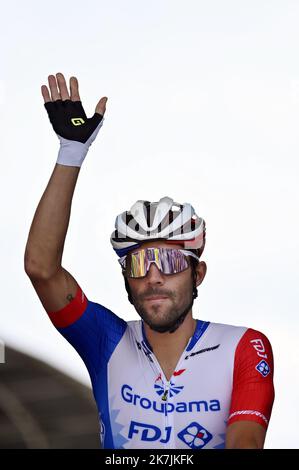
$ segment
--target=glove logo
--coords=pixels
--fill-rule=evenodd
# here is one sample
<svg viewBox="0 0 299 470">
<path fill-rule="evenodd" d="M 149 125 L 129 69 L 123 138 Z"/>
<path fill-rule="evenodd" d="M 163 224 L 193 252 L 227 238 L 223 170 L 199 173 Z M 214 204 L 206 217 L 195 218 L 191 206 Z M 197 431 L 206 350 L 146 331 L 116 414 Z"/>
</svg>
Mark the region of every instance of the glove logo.
<svg viewBox="0 0 299 470">
<path fill-rule="evenodd" d="M 79 126 L 85 123 L 85 121 L 81 118 L 71 118 L 71 121 L 74 126 Z"/>
</svg>

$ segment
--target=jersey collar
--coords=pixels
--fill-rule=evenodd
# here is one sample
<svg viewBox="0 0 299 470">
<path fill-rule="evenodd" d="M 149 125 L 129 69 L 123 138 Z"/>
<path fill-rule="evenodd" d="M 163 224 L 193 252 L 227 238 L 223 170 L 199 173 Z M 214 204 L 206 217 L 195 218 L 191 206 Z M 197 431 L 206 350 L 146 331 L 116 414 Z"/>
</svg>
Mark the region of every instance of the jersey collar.
<svg viewBox="0 0 299 470">
<path fill-rule="evenodd" d="M 198 319 L 196 319 L 196 326 L 195 331 L 193 335 L 189 341 L 187 345 L 186 350 L 188 352 L 192 350 L 203 334 L 206 330 L 210 323 L 211 322 L 202 321 Z M 142 320 L 141 319 L 142 338 L 144 343 L 148 349 L 152 352 L 154 352 L 153 351 L 146 337 L 144 325 L 144 321 Z"/>
</svg>

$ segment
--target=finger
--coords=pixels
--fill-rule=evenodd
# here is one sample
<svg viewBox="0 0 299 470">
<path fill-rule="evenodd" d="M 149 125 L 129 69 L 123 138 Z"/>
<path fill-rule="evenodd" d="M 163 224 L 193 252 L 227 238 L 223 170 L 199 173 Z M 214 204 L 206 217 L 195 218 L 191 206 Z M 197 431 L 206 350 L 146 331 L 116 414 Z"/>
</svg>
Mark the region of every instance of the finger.
<svg viewBox="0 0 299 470">
<path fill-rule="evenodd" d="M 95 112 L 101 114 L 103 116 L 104 116 L 106 109 L 106 105 L 108 98 L 106 97 L 102 97 L 98 103 L 95 109 Z"/>
<path fill-rule="evenodd" d="M 51 93 L 51 97 L 52 101 L 57 101 L 55 100 L 61 99 L 60 94 L 57 87 L 56 79 L 54 75 L 49 75 L 48 78 L 49 86 Z"/>
<path fill-rule="evenodd" d="M 48 88 L 46 87 L 48 86 L 42 85 L 41 88 L 42 95 L 44 99 L 44 103 L 50 102 L 51 100 L 51 99 Z"/>
<path fill-rule="evenodd" d="M 78 81 L 76 77 L 72 76 L 70 79 L 71 101 L 81 101 L 79 93 L 79 86 Z"/>
<path fill-rule="evenodd" d="M 60 94 L 61 98 L 63 101 L 69 99 L 70 99 L 69 93 L 67 88 L 65 78 L 63 74 L 61 73 L 57 73 L 56 76 L 57 81 Z"/>
</svg>

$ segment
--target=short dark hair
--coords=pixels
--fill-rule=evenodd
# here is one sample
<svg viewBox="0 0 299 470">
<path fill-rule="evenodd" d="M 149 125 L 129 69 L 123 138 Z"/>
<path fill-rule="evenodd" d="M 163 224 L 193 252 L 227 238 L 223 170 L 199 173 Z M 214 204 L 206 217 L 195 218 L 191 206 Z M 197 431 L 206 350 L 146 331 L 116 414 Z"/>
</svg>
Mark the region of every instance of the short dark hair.
<svg viewBox="0 0 299 470">
<path fill-rule="evenodd" d="M 198 266 L 199 262 L 199 261 L 191 256 L 190 255 L 189 259 L 192 275 L 193 279 L 194 287 L 196 287 L 195 283 L 196 281 L 196 267 Z M 197 251 L 199 250 L 188 250 L 193 252 L 195 253 L 193 254 L 198 254 L 194 252 Z"/>
</svg>

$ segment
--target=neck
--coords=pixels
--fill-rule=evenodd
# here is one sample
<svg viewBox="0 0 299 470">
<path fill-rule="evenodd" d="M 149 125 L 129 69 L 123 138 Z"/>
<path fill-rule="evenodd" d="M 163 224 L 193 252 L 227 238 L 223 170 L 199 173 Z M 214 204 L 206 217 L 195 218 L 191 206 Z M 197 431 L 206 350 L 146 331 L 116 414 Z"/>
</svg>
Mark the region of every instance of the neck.
<svg viewBox="0 0 299 470">
<path fill-rule="evenodd" d="M 189 340 L 193 335 L 195 331 L 196 325 L 196 320 L 192 316 L 192 311 L 186 317 L 183 322 L 180 326 L 175 332 L 171 333 L 168 332 L 164 333 L 160 333 L 153 330 L 144 322 L 144 328 L 147 339 L 156 357 L 161 360 L 168 360 L 172 357 L 176 357 L 181 355 L 187 345 Z"/>
</svg>

